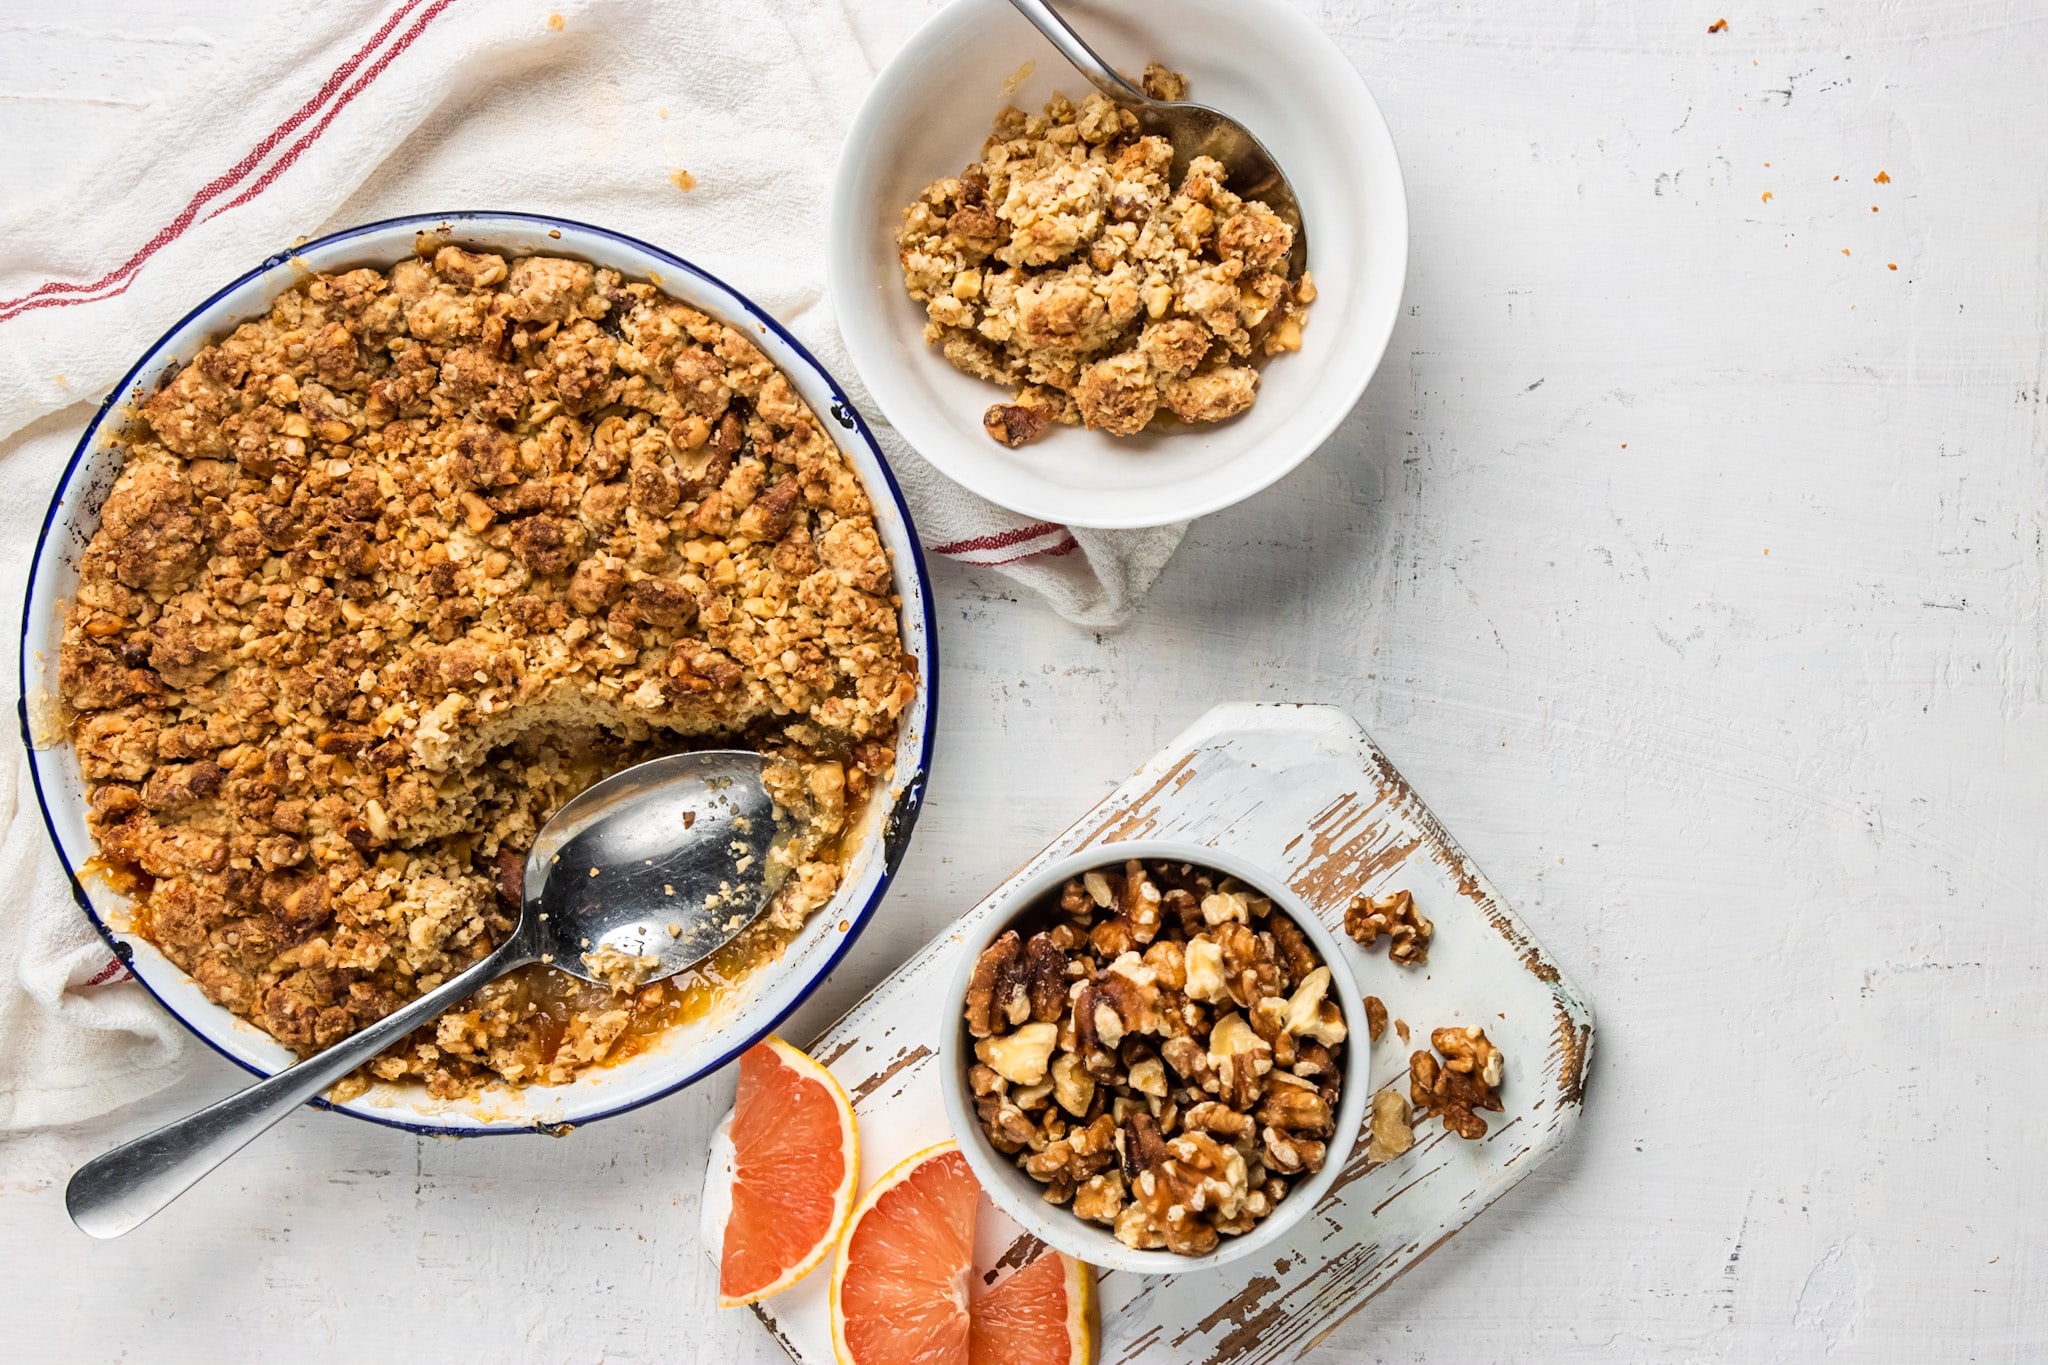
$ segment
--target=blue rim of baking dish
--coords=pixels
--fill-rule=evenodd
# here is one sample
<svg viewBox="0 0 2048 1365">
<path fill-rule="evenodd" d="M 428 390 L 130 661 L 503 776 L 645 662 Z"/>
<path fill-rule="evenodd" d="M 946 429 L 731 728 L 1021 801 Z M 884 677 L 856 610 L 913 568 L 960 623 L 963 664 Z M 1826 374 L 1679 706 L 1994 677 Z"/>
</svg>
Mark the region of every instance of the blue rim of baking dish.
<svg viewBox="0 0 2048 1365">
<path fill-rule="evenodd" d="M 370 234 L 408 226 L 424 231 L 453 228 L 465 221 L 488 219 L 567 229 L 620 243 L 700 280 L 737 300 L 752 321 L 770 330 L 822 379 L 833 394 L 829 416 L 861 437 L 870 451 L 904 526 L 916 572 L 924 629 L 924 657 L 918 661 L 925 717 L 917 763 L 873 837 L 883 839 L 881 873 L 869 896 L 816 973 L 782 1008 L 738 1044 L 656 1092 L 574 1120 L 499 1126 L 428 1125 L 364 1112 L 317 1097 L 308 1104 L 379 1125 L 427 1136 L 472 1138 L 516 1134 L 559 1135 L 669 1097 L 715 1073 L 767 1035 L 809 998 L 851 950 L 889 890 L 921 810 L 933 756 L 938 682 L 936 618 L 929 589 L 929 571 L 914 519 L 880 444 L 840 382 L 779 321 L 721 278 L 670 252 L 623 233 L 563 217 L 513 211 L 469 210 L 442 214 L 407 214 L 354 226 L 277 252 L 220 288 L 173 323 L 110 390 L 86 428 L 60 476 L 37 537 L 24 596 L 19 645 L 17 710 L 22 741 L 44 826 L 77 904 L 118 961 L 129 968 L 131 952 L 97 913 L 59 837 L 45 792 L 27 704 L 30 614 L 49 536 L 74 480 L 102 425 L 178 333 L 226 296 L 307 253 Z M 165 1000 L 140 974 L 129 973 L 168 1015 L 218 1054 L 261 1079 L 272 1074 L 227 1050 Z"/>
</svg>

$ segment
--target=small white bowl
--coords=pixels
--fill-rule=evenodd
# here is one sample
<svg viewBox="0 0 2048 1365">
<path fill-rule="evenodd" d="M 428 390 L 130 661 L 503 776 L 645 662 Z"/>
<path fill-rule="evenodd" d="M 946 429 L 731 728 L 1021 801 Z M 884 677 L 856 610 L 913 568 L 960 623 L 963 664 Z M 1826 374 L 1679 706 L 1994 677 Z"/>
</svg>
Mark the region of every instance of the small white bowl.
<svg viewBox="0 0 2048 1365">
<path fill-rule="evenodd" d="M 1174 1274 L 1216 1267 L 1272 1247 L 1312 1210 L 1343 1168 L 1361 1124 L 1370 1087 L 1365 1063 L 1367 1026 L 1358 987 L 1336 938 L 1279 879 L 1234 854 L 1185 841 L 1144 839 L 1098 844 L 1049 864 L 1013 889 L 969 932 L 945 1003 L 951 1017 L 941 1022 L 941 1087 L 946 1111 L 958 1144 L 985 1192 L 1003 1211 L 1046 1244 L 1097 1267 L 1146 1274 Z M 1119 869 L 1128 858 L 1192 863 L 1230 874 L 1268 898 L 1301 928 L 1332 973 L 1330 995 L 1343 1011 L 1349 1036 L 1342 1053 L 1342 1091 L 1322 1170 L 1294 1184 L 1276 1210 L 1245 1235 L 1223 1238 L 1215 1251 L 1200 1257 L 1126 1247 L 1109 1229 L 1043 1200 L 1044 1187 L 994 1148 L 981 1128 L 966 1077 L 974 1053 L 963 1012 L 969 981 L 980 953 L 1044 896 L 1072 877 L 1095 868 Z"/>
<path fill-rule="evenodd" d="M 954 370 L 923 342 L 924 311 L 904 290 L 895 239 L 903 211 L 932 179 L 957 174 L 976 158 L 996 112 L 1009 102 L 1035 112 L 1055 88 L 1079 98 L 1087 83 L 1005 0 L 957 0 L 912 35 L 872 86 L 845 141 L 832 195 L 828 261 L 832 296 L 849 353 L 882 412 L 916 450 L 950 478 L 985 498 L 1028 515 L 1082 527 L 1142 527 L 1185 520 L 1229 506 L 1279 480 L 1321 446 L 1358 401 L 1384 353 L 1397 317 L 1406 271 L 1408 227 L 1405 194 L 1396 152 L 1382 116 L 1358 73 L 1326 35 L 1284 0 L 1070 0 L 1061 10 L 1105 59 L 1133 73 L 1155 58 L 1189 76 L 1189 98 L 1240 118 L 1272 152 L 1297 190 L 1309 239 L 1309 266 L 1318 290 L 1300 351 L 1266 363 L 1256 404 L 1245 414 L 1215 426 L 1124 439 L 1062 426 L 1022 449 L 1008 450 L 984 433 L 981 415 L 1008 391 Z M 1036 67 L 1012 92 L 1005 83 L 1028 62 Z"/>
<path fill-rule="evenodd" d="M 86 823 L 85 784 L 58 711 L 58 652 L 66 601 L 77 585 L 79 561 L 122 463 L 115 437 L 132 414 L 130 404 L 172 378 L 208 341 L 267 311 L 275 298 L 316 272 L 389 266 L 412 255 L 419 232 L 502 253 L 568 255 L 642 279 L 738 328 L 780 367 L 861 477 L 893 564 L 904 648 L 919 660 L 922 687 L 900 721 L 893 788 L 874 799 L 851 834 L 853 850 L 838 894 L 813 915 L 778 961 L 753 972 L 719 1010 L 666 1030 L 643 1051 L 617 1064 L 588 1069 L 567 1085 L 487 1089 L 473 1099 L 436 1101 L 417 1085 L 381 1083 L 343 1104 L 314 1103 L 389 1126 L 442 1136 L 564 1131 L 663 1097 L 718 1069 L 763 1036 L 804 999 L 842 957 L 879 907 L 916 820 L 932 752 L 936 633 L 919 542 L 900 493 L 868 429 L 831 375 L 764 310 L 683 259 L 627 236 L 568 220 L 515 212 L 408 216 L 354 228 L 280 252 L 204 301 L 147 350 L 101 406 L 58 483 L 32 563 L 22 625 L 20 694 L 23 737 L 44 819 L 80 907 L 137 979 L 173 1016 L 217 1051 L 260 1077 L 273 1074 L 296 1059 L 271 1036 L 208 999 L 193 980 L 129 927 L 129 900 L 86 869 L 97 848 Z"/>
</svg>

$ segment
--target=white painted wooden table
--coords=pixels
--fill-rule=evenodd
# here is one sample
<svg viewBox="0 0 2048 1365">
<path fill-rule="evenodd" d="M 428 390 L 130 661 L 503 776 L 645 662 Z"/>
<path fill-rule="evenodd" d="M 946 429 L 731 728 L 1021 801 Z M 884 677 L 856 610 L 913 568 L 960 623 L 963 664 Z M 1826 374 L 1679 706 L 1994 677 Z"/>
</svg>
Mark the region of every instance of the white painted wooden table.
<svg viewBox="0 0 2048 1365">
<path fill-rule="evenodd" d="M 945 674 L 940 759 L 899 894 L 791 1032 L 814 1031 L 1209 705 L 1228 698 L 1333 700 L 1354 712 L 1598 1006 L 1602 1030 L 1585 1117 L 1570 1150 L 1319 1347 L 1309 1360 L 2022 1360 L 2048 1347 L 2048 709 L 2043 693 L 2048 503 L 2048 4 L 1905 1 L 1727 12 L 1648 3 L 1568 7 L 1381 0 L 1345 23 L 1401 148 L 1415 219 L 1407 314 L 1367 400 L 1322 456 L 1264 497 L 1198 525 L 1132 627 L 1104 638 L 1073 630 L 993 580 L 939 568 Z M 61 1179 L 74 1160 L 239 1081 L 205 1056 L 162 1100 L 81 1129 L 0 1146 L 0 1282 L 10 1359 L 206 1361 L 241 1357 L 772 1362 L 781 1358 L 749 1314 L 720 1314 L 692 1231 L 702 1146 L 729 1082 L 557 1141 L 432 1142 L 312 1114 L 292 1119 L 196 1196 L 119 1245 L 90 1244 L 62 1220 Z M 59 13 L 15 0 L 0 19 L 0 187 L 66 173 L 86 146 L 146 116 L 159 76 L 253 13 L 74 0 Z M 868 0 L 856 25 L 876 58 L 928 7 Z"/>
</svg>

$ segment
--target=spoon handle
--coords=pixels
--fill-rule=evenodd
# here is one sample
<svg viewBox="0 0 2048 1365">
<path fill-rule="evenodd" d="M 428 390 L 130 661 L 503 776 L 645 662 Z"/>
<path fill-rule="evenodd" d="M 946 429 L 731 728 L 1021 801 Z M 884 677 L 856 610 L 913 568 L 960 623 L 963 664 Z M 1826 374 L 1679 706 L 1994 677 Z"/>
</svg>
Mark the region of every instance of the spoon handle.
<svg viewBox="0 0 2048 1365">
<path fill-rule="evenodd" d="M 517 933 L 488 957 L 380 1020 L 267 1079 L 95 1158 L 74 1172 L 66 1191 L 66 1207 L 75 1225 L 91 1236 L 108 1240 L 134 1230 L 299 1105 L 319 1094 L 395 1041 L 507 971 L 534 959 L 534 949 Z"/>
<path fill-rule="evenodd" d="M 1121 76 L 1090 47 L 1045 0 L 1011 0 L 1012 5 L 1029 20 L 1060 52 L 1081 73 L 1104 95 L 1120 104 L 1144 104 L 1149 98 Z"/>
</svg>

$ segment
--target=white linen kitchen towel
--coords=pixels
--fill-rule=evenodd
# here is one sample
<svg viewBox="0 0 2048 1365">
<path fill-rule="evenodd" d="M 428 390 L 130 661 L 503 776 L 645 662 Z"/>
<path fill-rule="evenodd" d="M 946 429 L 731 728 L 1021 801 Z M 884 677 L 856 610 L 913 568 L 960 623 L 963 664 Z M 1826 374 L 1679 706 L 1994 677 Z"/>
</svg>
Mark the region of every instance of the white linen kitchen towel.
<svg viewBox="0 0 2048 1365">
<path fill-rule="evenodd" d="M 19 604 L 40 516 L 88 411 L 150 342 L 211 291 L 283 246 L 342 226 L 405 213 L 489 207 L 557 213 L 635 234 L 700 263 L 773 311 L 848 385 L 858 384 L 831 317 L 823 277 L 826 200 L 840 141 L 873 71 L 841 4 L 826 0 L 700 0 L 684 5 L 611 0 L 288 0 L 213 48 L 104 159 L 58 184 L 0 197 L 0 579 L 0 597 Z M 6 744 L 0 795 L 8 810 L 0 862 L 15 896 L 0 925 L 0 1130 L 72 1122 L 142 1096 L 175 1078 L 182 1037 L 86 932 L 46 838 L 19 745 Z M 877 427 L 929 550 L 1011 576 L 1078 624 L 1114 625 L 1137 603 L 1180 540 L 1182 527 L 1130 532 L 1071 530 L 999 509 L 954 485 Z"/>
</svg>

